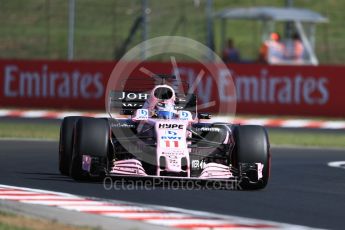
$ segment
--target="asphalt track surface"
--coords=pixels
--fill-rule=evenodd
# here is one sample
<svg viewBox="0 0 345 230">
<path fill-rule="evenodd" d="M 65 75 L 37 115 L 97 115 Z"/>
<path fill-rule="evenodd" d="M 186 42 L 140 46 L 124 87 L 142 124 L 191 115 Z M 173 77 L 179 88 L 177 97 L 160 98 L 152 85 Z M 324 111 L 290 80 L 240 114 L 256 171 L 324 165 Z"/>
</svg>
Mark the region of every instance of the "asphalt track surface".
<svg viewBox="0 0 345 230">
<path fill-rule="evenodd" d="M 343 223 L 345 204 L 345 170 L 341 169 L 328 167 L 327 163 L 331 161 L 345 161 L 345 150 L 308 149 L 276 148 L 272 149 L 272 172 L 268 187 L 260 191 L 241 191 L 186 189 L 169 189 L 165 187 L 156 187 L 146 190 L 142 187 L 136 190 L 122 189 L 105 190 L 102 182 L 79 183 L 59 174 L 57 169 L 58 143 L 53 141 L 12 141 L 0 140 L 0 183 L 10 185 L 58 191 L 87 196 L 177 207 L 203 211 L 283 222 L 321 228 L 336 229 L 343 229 Z"/>
</svg>

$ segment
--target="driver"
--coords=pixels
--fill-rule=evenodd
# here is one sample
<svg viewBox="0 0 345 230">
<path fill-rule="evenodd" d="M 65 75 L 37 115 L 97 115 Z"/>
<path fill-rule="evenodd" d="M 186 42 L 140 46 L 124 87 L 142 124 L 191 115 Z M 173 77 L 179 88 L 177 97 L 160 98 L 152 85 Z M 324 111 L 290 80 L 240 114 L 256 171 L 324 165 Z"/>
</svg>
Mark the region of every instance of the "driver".
<svg viewBox="0 0 345 230">
<path fill-rule="evenodd" d="M 175 105 L 173 101 L 171 100 L 165 100 L 167 101 L 162 101 L 157 103 L 154 109 L 154 113 L 153 117 L 155 117 L 159 119 L 174 119 L 178 117 L 177 110 L 175 109 Z"/>
</svg>

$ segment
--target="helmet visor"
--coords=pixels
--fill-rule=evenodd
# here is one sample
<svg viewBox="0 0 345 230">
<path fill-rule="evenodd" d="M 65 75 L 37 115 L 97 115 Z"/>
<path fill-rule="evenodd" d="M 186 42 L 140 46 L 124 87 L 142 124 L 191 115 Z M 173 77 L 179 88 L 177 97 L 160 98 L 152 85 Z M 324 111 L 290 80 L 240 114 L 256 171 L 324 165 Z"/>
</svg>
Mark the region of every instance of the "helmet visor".
<svg viewBox="0 0 345 230">
<path fill-rule="evenodd" d="M 157 113 L 157 117 L 160 119 L 172 119 L 174 115 L 174 113 L 169 111 L 158 111 Z"/>
</svg>

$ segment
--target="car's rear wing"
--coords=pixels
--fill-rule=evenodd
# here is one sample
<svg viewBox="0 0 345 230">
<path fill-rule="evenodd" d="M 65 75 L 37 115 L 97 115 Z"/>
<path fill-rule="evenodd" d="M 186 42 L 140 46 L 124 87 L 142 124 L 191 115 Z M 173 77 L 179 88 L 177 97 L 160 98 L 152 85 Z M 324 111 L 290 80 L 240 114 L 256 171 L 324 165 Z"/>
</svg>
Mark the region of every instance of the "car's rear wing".
<svg viewBox="0 0 345 230">
<path fill-rule="evenodd" d="M 109 100 L 111 110 L 116 110 L 121 114 L 128 115 L 132 115 L 136 110 L 141 108 L 149 97 L 150 95 L 149 93 L 141 92 L 133 92 L 115 91 L 111 91 Z M 186 110 L 196 114 L 196 109 L 197 99 L 194 94 L 180 95 L 176 94 L 176 110 Z"/>
</svg>

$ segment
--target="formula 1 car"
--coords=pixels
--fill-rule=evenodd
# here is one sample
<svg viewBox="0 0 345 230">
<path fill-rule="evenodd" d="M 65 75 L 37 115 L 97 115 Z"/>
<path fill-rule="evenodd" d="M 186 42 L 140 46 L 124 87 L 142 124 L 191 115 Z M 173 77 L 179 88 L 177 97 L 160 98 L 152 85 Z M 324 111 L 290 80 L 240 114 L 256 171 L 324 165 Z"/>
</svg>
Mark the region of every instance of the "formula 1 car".
<svg viewBox="0 0 345 230">
<path fill-rule="evenodd" d="M 198 113 L 196 96 L 192 94 L 186 95 L 179 93 L 172 85 L 167 83 L 167 79 L 174 79 L 174 76 L 164 75 L 159 75 L 161 82 L 152 86 L 151 92 L 122 92 L 112 91 L 110 98 L 110 107 L 119 109 L 122 115 L 126 114 L 127 118 L 97 118 L 70 116 L 63 119 L 60 131 L 59 154 L 59 169 L 61 174 L 69 176 L 76 180 L 84 180 L 94 177 L 110 176 L 130 178 L 165 178 L 207 180 L 239 180 L 243 189 L 262 189 L 267 185 L 270 172 L 270 146 L 267 132 L 264 127 L 255 125 L 235 125 L 230 123 L 210 122 L 211 114 L 203 113 Z"/>
</svg>

